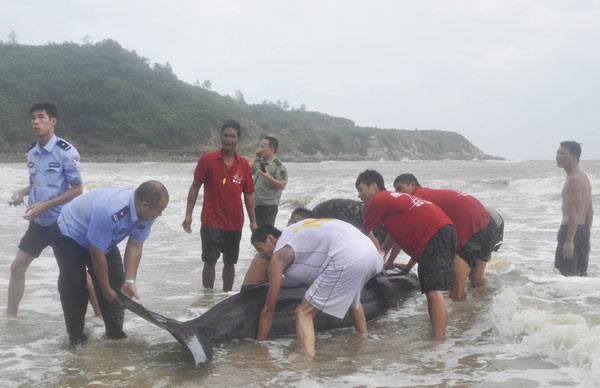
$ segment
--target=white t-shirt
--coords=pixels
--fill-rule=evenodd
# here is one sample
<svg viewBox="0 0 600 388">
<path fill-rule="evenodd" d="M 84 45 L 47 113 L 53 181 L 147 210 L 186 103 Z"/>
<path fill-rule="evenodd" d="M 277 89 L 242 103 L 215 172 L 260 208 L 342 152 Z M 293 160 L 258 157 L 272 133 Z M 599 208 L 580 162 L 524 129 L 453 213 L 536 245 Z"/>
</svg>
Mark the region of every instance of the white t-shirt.
<svg viewBox="0 0 600 388">
<path fill-rule="evenodd" d="M 294 250 L 295 260 L 284 272 L 286 276 L 310 285 L 327 267 L 338 270 L 351 266 L 355 261 L 360 259 L 370 252 L 378 253 L 372 241 L 353 225 L 336 219 L 306 219 L 287 227 L 282 233 L 276 245 L 274 253 L 289 245 Z"/>
</svg>

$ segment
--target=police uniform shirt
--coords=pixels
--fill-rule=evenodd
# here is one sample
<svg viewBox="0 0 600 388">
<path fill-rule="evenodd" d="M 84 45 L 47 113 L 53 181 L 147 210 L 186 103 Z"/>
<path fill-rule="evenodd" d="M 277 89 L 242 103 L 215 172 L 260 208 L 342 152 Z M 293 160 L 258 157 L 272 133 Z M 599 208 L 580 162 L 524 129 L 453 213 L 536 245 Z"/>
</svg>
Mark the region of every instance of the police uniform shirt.
<svg viewBox="0 0 600 388">
<path fill-rule="evenodd" d="M 62 234 L 74 240 L 81 246 L 87 249 L 92 245 L 106 253 L 112 249 L 127 236 L 132 236 L 138 243 L 143 243 L 148 236 L 154 220 L 148 221 L 138 218 L 135 206 L 134 189 L 102 188 L 90 192 L 76 198 L 64 207 L 58 219 L 58 225 Z"/>
<path fill-rule="evenodd" d="M 264 163 L 267 170 L 272 177 L 287 184 L 288 179 L 287 170 L 281 161 L 277 158 L 273 158 L 265 162 L 262 158 L 253 165 L 252 171 L 255 188 L 255 206 L 263 206 L 278 205 L 280 201 L 282 190 L 273 185 L 273 183 L 260 174 L 260 167 L 261 163 Z"/>
<path fill-rule="evenodd" d="M 76 148 L 64 140 L 54 135 L 44 147 L 40 147 L 39 141 L 34 142 L 28 151 L 27 162 L 31 186 L 28 198 L 29 205 L 47 201 L 60 195 L 69 189 L 73 185 L 82 183 L 79 167 L 80 156 Z M 56 220 L 66 203 L 62 203 L 43 212 L 33 221 L 43 226 L 49 226 Z"/>
</svg>

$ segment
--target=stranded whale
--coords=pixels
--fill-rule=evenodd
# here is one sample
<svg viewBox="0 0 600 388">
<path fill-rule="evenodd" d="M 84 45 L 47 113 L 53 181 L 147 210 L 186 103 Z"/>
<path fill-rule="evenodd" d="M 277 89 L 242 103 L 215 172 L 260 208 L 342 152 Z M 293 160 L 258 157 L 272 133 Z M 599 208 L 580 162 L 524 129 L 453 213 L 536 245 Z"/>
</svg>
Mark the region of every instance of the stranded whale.
<svg viewBox="0 0 600 388">
<path fill-rule="evenodd" d="M 123 296 L 123 301 L 126 308 L 150 322 L 166 330 L 181 343 L 187 347 L 193 355 L 196 366 L 202 366 L 212 359 L 212 344 L 224 342 L 236 339 L 255 338 L 258 327 L 259 316 L 265 301 L 269 284 L 261 284 L 231 296 L 218 303 L 197 318 L 183 322 L 168 318 L 148 310 L 138 303 Z M 414 274 L 403 275 L 389 271 L 390 276 L 378 275 L 365 284 L 360 298 L 368 322 L 382 315 L 391 307 L 397 306 L 405 299 L 419 289 L 419 282 Z M 302 300 L 307 286 L 303 284 L 296 284 L 284 277 L 272 324 L 269 334 L 269 338 L 295 334 L 295 310 Z M 349 313 L 341 320 L 323 313 L 319 313 L 314 320 L 315 331 L 323 331 L 337 328 L 354 326 Z"/>
</svg>

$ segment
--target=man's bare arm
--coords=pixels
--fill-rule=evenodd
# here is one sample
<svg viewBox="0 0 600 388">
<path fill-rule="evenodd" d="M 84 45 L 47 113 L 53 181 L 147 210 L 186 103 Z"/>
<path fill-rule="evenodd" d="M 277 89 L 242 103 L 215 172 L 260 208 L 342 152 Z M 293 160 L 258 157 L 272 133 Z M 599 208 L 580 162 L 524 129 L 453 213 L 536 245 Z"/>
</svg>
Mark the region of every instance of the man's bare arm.
<svg viewBox="0 0 600 388">
<path fill-rule="evenodd" d="M 566 259 L 572 259 L 574 250 L 574 238 L 579 224 L 582 217 L 582 213 L 584 205 L 584 195 L 585 184 L 580 177 L 572 177 L 567 183 L 563 195 L 563 210 L 567 228 L 567 232 L 565 242 L 563 245 L 563 257 Z"/>
<path fill-rule="evenodd" d="M 122 306 L 122 302 L 115 291 L 111 288 L 109 280 L 107 262 L 106 257 L 104 251 L 91 245 L 89 250 L 91 258 L 91 262 L 99 285 L 102 292 L 107 300 L 112 303 Z"/>
<path fill-rule="evenodd" d="M 593 205 L 591 189 L 591 184 L 589 181 L 589 177 L 588 179 L 586 175 L 586 198 L 587 196 L 589 202 L 589 206 L 588 206 L 585 218 L 585 224 L 587 227 L 590 231 L 593 223 Z"/>
<path fill-rule="evenodd" d="M 40 216 L 43 212 L 53 207 L 63 203 L 67 202 L 81 194 L 83 190 L 82 187 L 82 183 L 78 184 L 74 184 L 67 190 L 61 194 L 47 201 L 34 204 L 28 207 L 27 211 L 24 217 L 27 220 L 33 220 Z"/>
<path fill-rule="evenodd" d="M 246 210 L 249 218 L 251 231 L 254 232 L 257 228 L 255 213 L 255 206 L 254 193 L 243 193 Z"/>
<path fill-rule="evenodd" d="M 32 184 L 29 184 L 28 186 L 14 192 L 13 193 L 11 197 L 15 205 L 19 205 L 23 202 L 23 198 L 28 195 L 32 187 Z"/>
<path fill-rule="evenodd" d="M 193 210 L 195 206 L 197 199 L 199 191 L 203 183 L 194 180 L 189 190 L 187 200 L 186 214 L 184 220 L 182 224 L 183 229 L 188 233 L 192 233 L 191 227 Z"/>
<path fill-rule="evenodd" d="M 134 298 L 139 299 L 135 282 L 137 276 L 137 272 L 142 255 L 143 243 L 138 242 L 134 237 L 130 236 L 127 243 L 124 256 L 124 264 L 125 280 L 133 280 L 134 282 L 125 282 L 121 288 L 121 292 L 130 298 Z"/>
<path fill-rule="evenodd" d="M 265 179 L 269 180 L 272 185 L 278 189 L 282 190 L 285 189 L 286 185 L 284 181 L 276 179 L 276 178 L 271 175 L 270 175 L 268 171 L 264 172 L 260 171 L 260 173 Z"/>
<path fill-rule="evenodd" d="M 585 224 L 590 231 L 593 223 L 593 208 L 591 202 L 587 213 L 586 214 L 586 220 Z"/>
<path fill-rule="evenodd" d="M 270 284 L 265 303 L 260 315 L 258 331 L 256 339 L 260 341 L 267 338 L 272 322 L 275 309 L 281 286 L 281 279 L 283 272 L 293 261 L 295 257 L 292 248 L 287 246 L 274 254 L 269 265 L 269 278 Z"/>
</svg>

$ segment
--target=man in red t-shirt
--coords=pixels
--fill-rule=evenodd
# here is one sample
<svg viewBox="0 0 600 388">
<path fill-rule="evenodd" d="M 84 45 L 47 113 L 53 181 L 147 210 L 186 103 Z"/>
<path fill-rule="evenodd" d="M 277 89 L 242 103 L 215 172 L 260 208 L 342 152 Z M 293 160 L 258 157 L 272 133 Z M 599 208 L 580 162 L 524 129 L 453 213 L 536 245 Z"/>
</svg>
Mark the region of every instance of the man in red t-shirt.
<svg viewBox="0 0 600 388">
<path fill-rule="evenodd" d="M 455 190 L 425 188 L 420 185 L 416 177 L 412 174 L 401 174 L 395 179 L 394 184 L 396 192 L 407 193 L 434 203 L 440 207 L 449 217 L 453 222 L 457 235 L 457 253 L 454 259 L 452 289 L 449 296 L 456 301 L 464 299 L 465 295 L 465 285 L 467 277 L 470 277 L 472 286 L 477 287 L 483 284 L 485 267 L 491 256 L 496 240 L 497 226 L 484 206 L 476 198 Z"/>
<path fill-rule="evenodd" d="M 394 242 L 411 257 L 409 264 L 396 266 L 407 272 L 418 262 L 418 274 L 422 293 L 426 294 L 434 337 L 441 340 L 445 337 L 447 318 L 446 306 L 442 292 L 450 289 L 453 263 L 456 246 L 456 233 L 450 219 L 439 207 L 432 203 L 410 195 L 386 191 L 382 176 L 375 170 L 367 170 L 358 175 L 356 186 L 359 198 L 368 204 L 362 227 L 364 232 L 371 231 L 383 223 L 388 236 L 382 248 L 388 249 Z M 390 256 L 383 268 L 388 268 L 393 265 L 394 257 Z"/>
<path fill-rule="evenodd" d="M 241 198 L 242 192 L 250 223 L 251 232 L 257 229 L 254 208 L 254 186 L 249 162 L 243 157 L 239 156 L 235 150 L 241 134 L 241 126 L 233 120 L 229 120 L 221 127 L 221 150 L 205 154 L 200 157 L 194 172 L 194 179 L 188 193 L 186 213 L 182 226 L 187 233 L 191 233 L 192 214 L 198 195 L 200 187 L 204 184 L 204 197 L 201 216 L 202 259 L 204 263 L 202 275 L 203 284 L 204 288 L 213 288 L 215 276 L 215 268 L 219 255 L 223 253 L 223 290 L 228 292 L 232 289 L 239 252 L 239 246 L 244 220 Z"/>
</svg>

